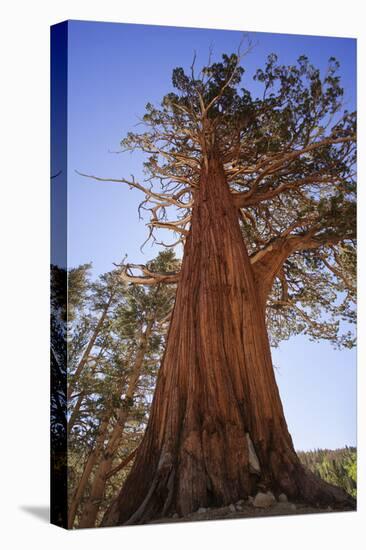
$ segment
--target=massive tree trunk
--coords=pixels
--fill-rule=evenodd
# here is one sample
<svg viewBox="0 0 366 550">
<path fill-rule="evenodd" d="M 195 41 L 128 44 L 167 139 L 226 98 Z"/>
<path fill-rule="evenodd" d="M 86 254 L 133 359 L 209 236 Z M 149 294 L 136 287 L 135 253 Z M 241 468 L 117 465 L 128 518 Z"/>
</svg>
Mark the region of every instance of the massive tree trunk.
<svg viewBox="0 0 366 550">
<path fill-rule="evenodd" d="M 131 524 L 141 523 L 176 512 L 184 516 L 202 507 L 225 505 L 246 497 L 261 489 L 270 489 L 275 493 L 284 492 L 291 498 L 317 503 L 348 502 L 344 492 L 317 480 L 301 466 L 288 431 L 274 374 L 263 308 L 239 225 L 238 217 L 219 156 L 213 152 L 202 171 L 199 188 L 196 192 L 190 232 L 186 241 L 181 274 L 164 356 L 159 373 L 149 421 L 132 469 L 119 495 L 105 515 L 102 525 Z"/>
</svg>

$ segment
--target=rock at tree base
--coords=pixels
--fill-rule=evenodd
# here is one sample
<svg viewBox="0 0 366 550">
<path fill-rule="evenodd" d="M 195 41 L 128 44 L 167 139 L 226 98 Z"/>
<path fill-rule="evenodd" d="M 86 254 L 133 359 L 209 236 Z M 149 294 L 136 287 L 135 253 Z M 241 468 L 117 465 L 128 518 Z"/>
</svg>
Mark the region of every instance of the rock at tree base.
<svg viewBox="0 0 366 550">
<path fill-rule="evenodd" d="M 295 512 L 296 510 L 297 509 L 295 504 L 287 501 L 286 502 L 282 501 L 283 502 L 278 502 L 276 507 L 277 509 L 288 513 Z"/>
<path fill-rule="evenodd" d="M 249 433 L 246 433 L 249 455 L 249 461 L 250 471 L 253 473 L 260 474 L 261 471 L 259 461 L 255 451 L 253 443 L 250 437 Z"/>
<path fill-rule="evenodd" d="M 255 497 L 253 502 L 253 506 L 257 508 L 268 508 L 272 506 L 276 501 L 276 500 L 272 493 L 269 492 L 265 493 L 259 492 Z"/>
</svg>

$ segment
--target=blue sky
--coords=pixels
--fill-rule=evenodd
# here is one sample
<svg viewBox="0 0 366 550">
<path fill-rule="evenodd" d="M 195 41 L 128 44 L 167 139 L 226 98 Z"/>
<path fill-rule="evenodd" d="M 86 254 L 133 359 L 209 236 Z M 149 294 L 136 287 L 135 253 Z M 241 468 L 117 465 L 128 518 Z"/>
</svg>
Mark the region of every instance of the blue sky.
<svg viewBox="0 0 366 550">
<path fill-rule="evenodd" d="M 146 220 L 138 221 L 137 208 L 142 198 L 139 192 L 121 184 L 96 182 L 80 177 L 75 170 L 105 177 L 142 177 L 141 167 L 143 158 L 141 154 L 115 154 L 121 139 L 137 124 L 147 102 L 158 102 L 165 93 L 171 91 L 171 71 L 176 66 L 190 67 L 195 49 L 197 53 L 197 67 L 207 62 L 210 46 L 217 58 L 223 53 L 236 52 L 243 34 L 239 32 L 123 24 L 71 21 L 69 26 L 68 109 L 68 266 L 93 261 L 94 275 L 110 270 L 127 252 L 130 262 L 144 262 L 158 254 L 159 248 L 147 245 L 142 254 L 140 247 L 147 235 Z M 328 343 L 311 343 L 302 336 L 283 343 L 273 355 L 277 378 L 289 427 L 297 450 L 324 447 L 332 448 L 356 444 L 356 351 L 334 351 Z M 255 94 L 258 89 L 252 79 L 255 70 L 263 65 L 268 54 L 275 51 L 282 63 L 294 63 L 300 55 L 307 54 L 316 67 L 325 68 L 329 56 L 334 56 L 341 62 L 341 72 L 347 109 L 354 109 L 356 102 L 356 41 L 352 39 L 258 33 L 248 32 L 248 36 L 256 46 L 244 59 L 245 73 L 242 84 Z"/>
</svg>

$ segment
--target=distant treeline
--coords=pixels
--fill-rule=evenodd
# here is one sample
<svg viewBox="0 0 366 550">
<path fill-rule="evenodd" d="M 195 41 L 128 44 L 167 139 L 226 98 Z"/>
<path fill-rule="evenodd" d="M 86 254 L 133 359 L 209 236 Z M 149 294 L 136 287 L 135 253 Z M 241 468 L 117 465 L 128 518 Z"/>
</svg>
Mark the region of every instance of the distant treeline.
<svg viewBox="0 0 366 550">
<path fill-rule="evenodd" d="M 297 453 L 302 463 L 318 476 L 330 483 L 341 487 L 354 497 L 357 497 L 357 451 L 356 447 L 347 447 L 335 450 L 321 449 L 305 452 L 301 451 Z"/>
</svg>

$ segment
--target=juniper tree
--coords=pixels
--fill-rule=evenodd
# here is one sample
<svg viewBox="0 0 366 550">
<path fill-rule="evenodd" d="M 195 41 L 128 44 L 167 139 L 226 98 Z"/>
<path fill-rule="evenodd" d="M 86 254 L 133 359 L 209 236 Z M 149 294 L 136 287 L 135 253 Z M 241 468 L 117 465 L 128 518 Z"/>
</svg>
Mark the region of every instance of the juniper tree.
<svg viewBox="0 0 366 550">
<path fill-rule="evenodd" d="M 268 328 L 275 342 L 294 333 L 306 332 L 311 337 L 351 345 L 351 339 L 338 330 L 339 319 L 353 320 L 355 245 L 355 113 L 344 110 L 337 61 L 332 57 L 324 75 L 302 55 L 294 65 L 282 66 L 275 55 L 270 55 L 264 68 L 258 70 L 254 77 L 263 87 L 263 94 L 258 98 L 240 84 L 244 73 L 240 55 L 223 55 L 221 62 L 210 63 L 197 74 L 194 61 L 188 73 L 179 67 L 172 72 L 173 91 L 164 96 L 159 107 L 147 103 L 141 132 L 129 133 L 121 143 L 124 150 L 145 152 L 145 180 L 94 178 L 101 181 L 117 181 L 142 192 L 144 198 L 139 208 L 150 211 L 149 237 L 159 243 L 156 233 L 161 229 L 172 230 L 184 248 L 181 272 L 155 273 L 147 266 L 130 264 L 123 267 L 124 279 L 136 284 L 178 283 L 177 295 L 148 425 L 131 471 L 119 495 L 104 517 L 103 524 L 140 523 L 175 512 L 184 516 L 200 507 L 229 504 L 265 488 L 314 504 L 353 505 L 347 494 L 315 477 L 300 464 L 287 427 L 272 366 Z"/>
</svg>

